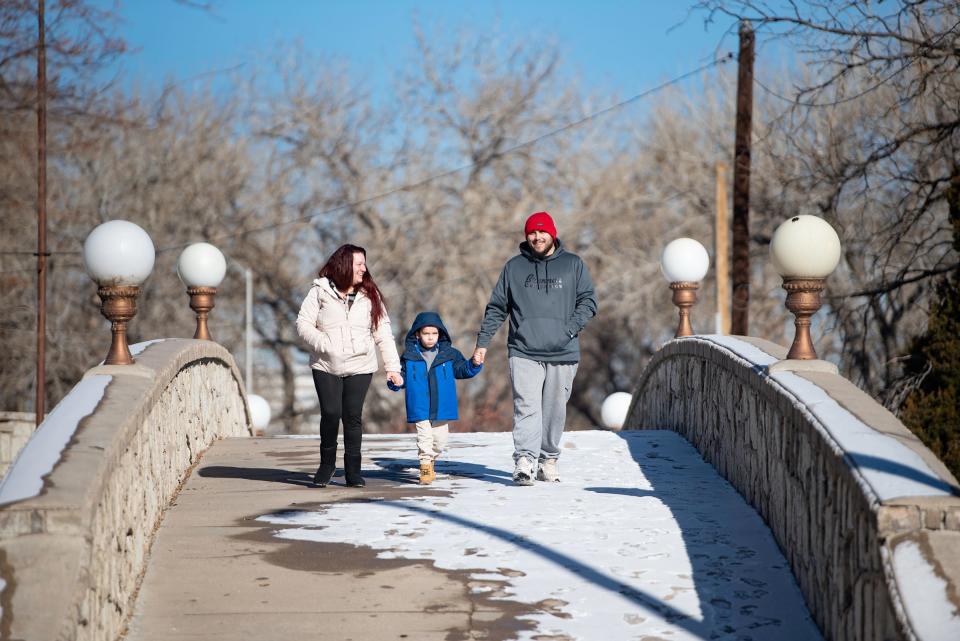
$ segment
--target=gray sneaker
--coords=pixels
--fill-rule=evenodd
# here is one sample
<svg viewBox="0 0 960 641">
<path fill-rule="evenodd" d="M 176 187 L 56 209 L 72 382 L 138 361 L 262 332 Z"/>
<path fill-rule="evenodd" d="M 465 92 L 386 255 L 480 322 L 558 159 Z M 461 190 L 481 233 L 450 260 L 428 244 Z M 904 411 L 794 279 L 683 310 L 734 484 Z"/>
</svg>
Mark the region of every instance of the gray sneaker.
<svg viewBox="0 0 960 641">
<path fill-rule="evenodd" d="M 534 477 L 532 461 L 526 457 L 521 457 L 517 459 L 514 472 L 512 477 L 515 484 L 523 486 L 529 486 L 534 484 L 533 475 Z"/>
<path fill-rule="evenodd" d="M 559 476 L 558 463 L 556 459 L 546 459 L 541 462 L 536 477 L 538 481 L 555 482 L 560 482 Z"/>
</svg>

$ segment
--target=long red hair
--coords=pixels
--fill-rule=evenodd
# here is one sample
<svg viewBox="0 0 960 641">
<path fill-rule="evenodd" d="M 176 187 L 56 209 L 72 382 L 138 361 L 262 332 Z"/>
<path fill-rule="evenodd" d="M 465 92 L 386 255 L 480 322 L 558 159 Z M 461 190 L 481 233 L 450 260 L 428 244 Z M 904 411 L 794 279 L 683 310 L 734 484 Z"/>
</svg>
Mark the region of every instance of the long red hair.
<svg viewBox="0 0 960 641">
<path fill-rule="evenodd" d="M 335 251 L 319 271 L 319 278 L 327 277 L 341 291 L 348 291 L 353 286 L 353 263 L 355 253 L 362 253 L 366 258 L 366 252 L 364 248 L 350 244 L 344 244 Z M 364 293 L 371 302 L 371 326 L 375 331 L 385 314 L 385 299 L 374 281 L 368 267 L 358 288 Z"/>
</svg>

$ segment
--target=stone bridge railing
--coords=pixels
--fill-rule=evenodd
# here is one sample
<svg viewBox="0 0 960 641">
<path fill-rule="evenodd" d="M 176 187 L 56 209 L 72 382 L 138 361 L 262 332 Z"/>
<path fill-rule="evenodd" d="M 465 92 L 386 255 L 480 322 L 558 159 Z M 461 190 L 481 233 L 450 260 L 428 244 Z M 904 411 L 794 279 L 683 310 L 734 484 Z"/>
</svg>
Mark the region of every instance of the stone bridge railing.
<svg viewBox="0 0 960 641">
<path fill-rule="evenodd" d="M 171 339 L 132 346 L 137 363 L 129 366 L 96 366 L 52 411 L 15 460 L 0 486 L 0 639 L 47 640 L 111 640 L 121 635 L 133 604 L 153 534 L 166 507 L 192 466 L 211 443 L 221 437 L 249 435 L 250 425 L 241 376 L 230 354 L 218 344 L 206 341 Z"/>
<path fill-rule="evenodd" d="M 14 459 L 33 433 L 35 425 L 35 414 L 20 412 L 0 412 L 0 479 L 4 475 Z"/>
<path fill-rule="evenodd" d="M 769 371 L 768 366 L 785 357 L 786 349 L 759 339 L 703 336 L 671 341 L 652 358 L 636 389 L 624 428 L 672 429 L 684 435 L 763 516 L 788 560 L 812 614 L 827 639 L 875 640 L 906 639 L 927 641 L 960 639 L 960 494 L 956 478 L 897 419 L 846 379 L 831 373 L 808 371 Z"/>
</svg>

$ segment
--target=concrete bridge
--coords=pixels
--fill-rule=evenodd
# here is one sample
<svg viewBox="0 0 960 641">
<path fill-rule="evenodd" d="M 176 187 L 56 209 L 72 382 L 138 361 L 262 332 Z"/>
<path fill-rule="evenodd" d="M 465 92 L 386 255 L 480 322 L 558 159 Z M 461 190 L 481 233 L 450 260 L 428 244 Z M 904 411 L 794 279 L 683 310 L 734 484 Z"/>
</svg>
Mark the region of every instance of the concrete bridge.
<svg viewBox="0 0 960 641">
<path fill-rule="evenodd" d="M 943 465 L 890 414 L 845 379 L 829 372 L 782 370 L 785 349 L 756 338 L 701 336 L 671 341 L 653 359 L 636 385 L 625 431 L 568 432 L 562 461 L 563 483 L 522 488 L 510 484 L 509 434 L 457 434 L 435 486 L 415 486 L 415 445 L 408 435 L 365 438 L 365 489 L 309 486 L 318 444 L 309 438 L 252 438 L 241 378 L 229 353 L 212 342 L 172 339 L 136 346 L 136 365 L 94 367 L 32 437 L 0 485 L 0 638 L 5 639 L 543 639 L 960 639 L 960 487 Z"/>
</svg>

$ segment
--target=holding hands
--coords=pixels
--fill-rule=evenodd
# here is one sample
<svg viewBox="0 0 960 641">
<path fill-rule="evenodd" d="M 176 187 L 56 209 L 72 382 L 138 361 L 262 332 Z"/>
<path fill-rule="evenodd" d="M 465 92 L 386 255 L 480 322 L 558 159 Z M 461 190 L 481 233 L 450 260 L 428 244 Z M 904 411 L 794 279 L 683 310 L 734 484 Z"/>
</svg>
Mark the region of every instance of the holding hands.
<svg viewBox="0 0 960 641">
<path fill-rule="evenodd" d="M 477 347 L 472 357 L 472 362 L 476 365 L 480 365 L 484 363 L 485 355 L 488 348 Z"/>
<path fill-rule="evenodd" d="M 387 372 L 387 381 L 400 388 L 404 384 L 403 377 L 397 372 Z"/>
</svg>

